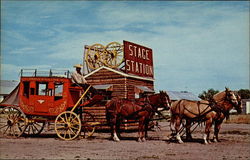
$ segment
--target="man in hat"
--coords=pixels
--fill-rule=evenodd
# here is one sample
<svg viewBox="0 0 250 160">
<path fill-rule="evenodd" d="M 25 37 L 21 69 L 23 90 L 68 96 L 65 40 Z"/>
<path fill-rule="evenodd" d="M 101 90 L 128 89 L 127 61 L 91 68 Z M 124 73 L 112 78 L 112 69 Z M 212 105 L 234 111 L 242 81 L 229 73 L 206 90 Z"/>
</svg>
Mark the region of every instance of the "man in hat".
<svg viewBox="0 0 250 160">
<path fill-rule="evenodd" d="M 87 82 L 81 72 L 82 65 L 81 64 L 77 64 L 73 66 L 77 69 L 72 73 L 71 78 L 72 76 L 72 82 L 75 84 L 82 85 L 83 84 L 87 84 Z"/>
<path fill-rule="evenodd" d="M 80 86 L 85 90 L 90 86 L 85 79 L 81 72 L 82 65 L 81 64 L 77 64 L 73 66 L 77 69 L 71 74 L 71 80 L 74 86 L 75 85 Z M 88 93 L 87 96 L 89 98 L 93 96 L 99 92 L 94 88 L 91 86 L 89 91 L 92 93 Z"/>
</svg>

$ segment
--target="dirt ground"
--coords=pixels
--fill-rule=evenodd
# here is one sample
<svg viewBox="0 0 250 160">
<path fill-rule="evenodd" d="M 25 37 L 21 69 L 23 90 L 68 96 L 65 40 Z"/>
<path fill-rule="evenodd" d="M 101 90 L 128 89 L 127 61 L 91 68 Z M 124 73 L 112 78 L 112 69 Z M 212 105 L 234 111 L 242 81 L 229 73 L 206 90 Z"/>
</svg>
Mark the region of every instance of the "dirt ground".
<svg viewBox="0 0 250 160">
<path fill-rule="evenodd" d="M 168 122 L 160 122 L 161 127 L 161 131 L 149 131 L 149 139 L 145 142 L 141 143 L 136 141 L 137 132 L 129 133 L 123 133 L 121 134 L 123 138 L 120 142 L 114 142 L 110 140 L 110 133 L 95 133 L 91 139 L 79 139 L 71 141 L 63 141 L 57 138 L 57 136 L 53 133 L 44 132 L 40 135 L 36 137 L 21 138 L 15 139 L 0 138 L 0 159 L 90 159 L 129 159 L 136 160 L 145 159 L 149 160 L 158 159 L 209 159 L 215 159 L 219 160 L 224 159 L 243 159 L 250 160 L 250 124 L 231 124 L 223 123 L 220 135 L 221 142 L 208 144 L 209 145 L 202 144 L 202 137 L 204 129 L 203 127 L 198 127 L 193 134 L 194 141 L 186 142 L 183 144 L 178 144 L 175 142 L 169 140 L 170 131 Z"/>
</svg>

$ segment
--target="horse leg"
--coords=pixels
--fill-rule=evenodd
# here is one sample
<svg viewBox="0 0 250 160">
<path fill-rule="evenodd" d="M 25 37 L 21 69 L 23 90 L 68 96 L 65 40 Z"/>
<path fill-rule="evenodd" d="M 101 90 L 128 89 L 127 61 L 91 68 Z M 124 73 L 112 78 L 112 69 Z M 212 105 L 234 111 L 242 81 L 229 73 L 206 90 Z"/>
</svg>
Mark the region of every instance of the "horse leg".
<svg viewBox="0 0 250 160">
<path fill-rule="evenodd" d="M 145 122 L 145 139 L 149 138 L 148 137 L 148 128 L 150 120 L 148 118 Z"/>
<path fill-rule="evenodd" d="M 209 138 L 212 125 L 213 121 L 212 119 L 208 119 L 206 122 L 205 133 L 203 139 L 204 139 L 204 143 L 206 144 L 210 143 L 210 142 Z"/>
<path fill-rule="evenodd" d="M 190 132 L 191 126 L 191 120 L 186 119 L 186 139 L 188 140 L 192 140 L 191 131 Z"/>
<path fill-rule="evenodd" d="M 172 115 L 170 121 L 170 129 L 172 133 L 170 134 L 173 136 L 177 135 L 176 134 L 175 126 L 175 122 L 176 116 Z"/>
<path fill-rule="evenodd" d="M 122 120 L 123 119 L 117 118 L 116 125 L 116 131 L 118 138 L 121 138 L 120 131 L 120 127 Z"/>
<path fill-rule="evenodd" d="M 219 138 L 218 137 L 219 131 L 221 127 L 222 121 L 215 121 L 214 131 L 214 135 L 213 140 L 215 142 L 220 142 Z"/>
<path fill-rule="evenodd" d="M 177 134 L 176 133 L 176 138 L 178 141 L 178 143 L 183 143 L 183 142 L 180 135 L 179 130 L 181 123 L 181 118 L 178 116 L 176 116 L 175 129 L 175 130 Z"/>
<path fill-rule="evenodd" d="M 111 132 L 111 138 L 113 138 L 113 140 L 118 142 L 119 141 L 121 140 L 118 138 L 116 131 L 117 133 L 117 126 L 116 128 L 117 124 L 117 116 L 113 116 L 110 120 Z"/>
<path fill-rule="evenodd" d="M 141 118 L 139 120 L 138 134 L 138 142 L 143 142 L 144 141 L 143 137 L 144 139 L 143 135 L 144 137 L 144 132 L 143 134 L 144 130 L 144 122 L 143 124 L 144 120 L 145 119 Z"/>
</svg>

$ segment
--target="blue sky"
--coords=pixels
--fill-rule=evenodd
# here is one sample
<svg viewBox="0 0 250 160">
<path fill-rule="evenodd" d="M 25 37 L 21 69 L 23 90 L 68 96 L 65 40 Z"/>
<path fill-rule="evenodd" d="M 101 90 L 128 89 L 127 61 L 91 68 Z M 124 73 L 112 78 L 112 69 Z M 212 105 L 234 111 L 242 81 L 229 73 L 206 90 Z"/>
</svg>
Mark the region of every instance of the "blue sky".
<svg viewBox="0 0 250 160">
<path fill-rule="evenodd" d="M 18 80 L 20 69 L 25 68 L 35 68 L 43 70 L 50 69 L 68 69 L 73 70 L 72 66 L 77 63 L 82 63 L 83 46 L 98 43 L 105 45 L 113 41 L 117 41 L 121 43 L 125 40 L 146 46 L 153 49 L 155 80 L 155 90 L 171 90 L 178 91 L 187 90 L 193 92 L 197 95 L 203 91 L 212 88 L 223 91 L 225 86 L 235 90 L 243 88 L 249 90 L 249 2 L 216 2 L 160 1 L 146 1 L 142 2 L 136 1 L 108 1 L 110 2 L 99 1 L 1 1 L 1 79 L 10 80 Z"/>
</svg>

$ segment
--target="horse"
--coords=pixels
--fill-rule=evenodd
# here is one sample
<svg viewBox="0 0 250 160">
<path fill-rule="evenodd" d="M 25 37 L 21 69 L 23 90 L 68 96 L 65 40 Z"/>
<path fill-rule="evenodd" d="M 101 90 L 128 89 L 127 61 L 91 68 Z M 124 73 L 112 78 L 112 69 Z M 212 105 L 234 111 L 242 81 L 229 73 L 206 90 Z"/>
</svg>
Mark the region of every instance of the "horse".
<svg viewBox="0 0 250 160">
<path fill-rule="evenodd" d="M 214 142 L 218 142 L 220 141 L 218 137 L 218 134 L 221 127 L 221 125 L 225 118 L 228 119 L 229 117 L 229 112 L 231 109 L 228 111 L 223 113 L 223 112 L 217 109 L 217 113 L 220 115 L 217 120 L 216 118 L 214 121 L 215 126 L 214 129 L 214 133 L 213 140 Z M 238 105 L 236 106 L 235 106 L 232 104 L 235 108 L 236 109 L 238 114 L 240 114 L 242 112 L 241 99 L 241 98 L 237 91 L 233 92 L 237 100 Z M 193 139 L 192 138 L 190 130 L 192 122 L 191 119 L 186 119 L 186 136 L 187 140 Z M 212 99 L 210 103 L 216 103 Z"/>
<path fill-rule="evenodd" d="M 106 108 L 106 117 L 111 129 L 111 138 L 115 141 L 120 141 L 120 140 L 117 135 L 118 134 L 120 133 L 116 132 L 119 130 L 121 120 L 124 119 L 135 119 L 139 120 L 138 133 L 138 142 L 142 142 L 146 141 L 146 137 L 148 125 L 150 120 L 159 107 L 166 108 L 164 109 L 169 109 L 170 105 L 169 98 L 166 92 L 161 92 L 158 94 L 153 95 L 146 97 L 143 101 L 143 97 L 142 99 L 132 100 L 115 98 L 108 102 L 107 101 Z"/>
<path fill-rule="evenodd" d="M 214 142 L 219 141 L 218 136 L 219 131 L 221 127 L 221 125 L 224 119 L 229 116 L 229 112 L 233 107 L 237 110 L 238 114 L 241 110 L 241 107 L 238 102 L 239 101 L 233 91 L 230 91 L 227 87 L 225 90 L 214 95 L 211 102 L 203 100 L 202 101 L 180 100 L 173 103 L 170 109 L 171 113 L 171 117 L 170 126 L 171 130 L 176 132 L 176 139 L 177 139 L 179 143 L 183 143 L 182 139 L 181 139 L 179 131 L 182 120 L 185 119 L 186 121 L 186 128 L 187 138 L 191 137 L 190 127 L 192 122 L 205 122 L 205 133 L 203 138 L 204 140 L 205 145 L 206 144 L 210 143 L 209 135 L 210 133 L 213 122 L 214 122 L 215 126 L 214 133 Z"/>
</svg>

